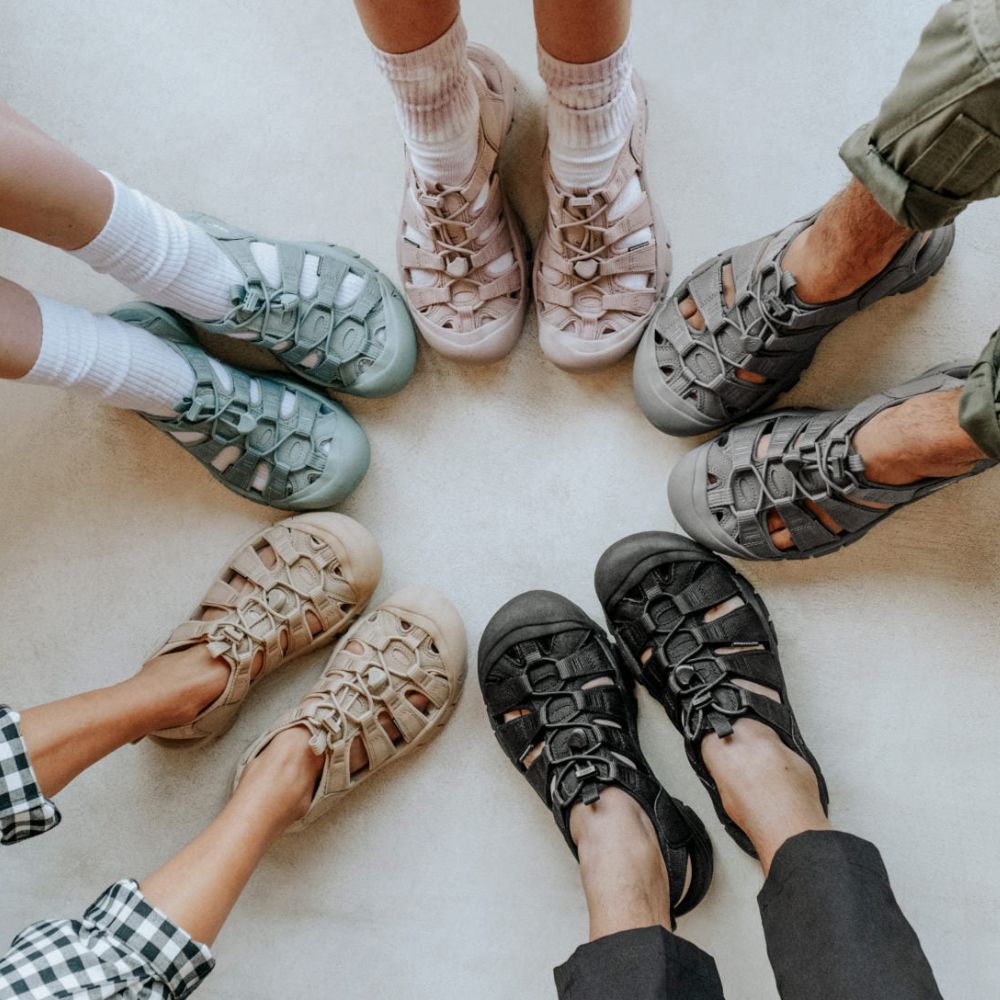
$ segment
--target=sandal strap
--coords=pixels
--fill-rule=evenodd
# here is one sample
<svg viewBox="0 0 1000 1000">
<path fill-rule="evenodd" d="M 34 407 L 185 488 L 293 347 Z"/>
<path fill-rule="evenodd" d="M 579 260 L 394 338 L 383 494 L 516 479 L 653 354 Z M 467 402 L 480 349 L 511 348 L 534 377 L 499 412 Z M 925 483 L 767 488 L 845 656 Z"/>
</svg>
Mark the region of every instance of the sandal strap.
<svg viewBox="0 0 1000 1000">
<path fill-rule="evenodd" d="M 926 253 L 925 234 L 914 235 L 879 274 L 851 295 L 834 302 L 817 305 L 806 304 L 795 294 L 796 278 L 781 267 L 785 251 L 792 241 L 815 221 L 815 213 L 752 242 L 722 252 L 693 271 L 657 315 L 654 360 L 671 395 L 690 399 L 693 391 L 699 411 L 720 426 L 746 416 L 763 407 L 792 384 L 811 361 L 820 342 L 837 324 L 887 295 L 916 288 L 935 273 L 953 238 L 943 230 L 935 234 L 934 249 Z M 679 303 L 690 296 L 705 324 L 699 329 L 694 329 L 679 311 Z M 731 304 L 727 302 L 723 273 L 729 266 L 735 294 Z M 740 368 L 764 378 L 752 383 L 735 375 Z"/>
<path fill-rule="evenodd" d="M 875 395 L 848 411 L 789 410 L 759 417 L 735 427 L 706 446 L 709 481 L 704 488 L 708 509 L 738 545 L 757 558 L 787 558 L 787 551 L 776 549 L 766 524 L 771 509 L 779 514 L 798 554 L 822 552 L 854 540 L 875 523 L 906 504 L 968 476 L 978 474 L 995 463 L 988 460 L 976 464 L 968 473 L 945 479 L 925 479 L 899 486 L 880 485 L 866 478 L 865 462 L 854 446 L 855 434 L 865 423 L 884 410 L 920 394 L 962 387 L 965 368 L 959 363 L 930 371 L 899 387 Z M 840 533 L 833 533 L 810 506 L 817 505 L 840 526 Z M 760 454 L 759 443 L 767 435 L 767 448 Z"/>
<path fill-rule="evenodd" d="M 569 847 L 577 854 L 569 828 L 569 815 L 576 803 L 593 804 L 608 787 L 618 787 L 639 802 L 656 826 L 670 875 L 672 909 L 682 912 L 696 904 L 706 890 L 711 869 L 710 848 L 698 838 L 699 822 L 662 788 L 643 757 L 635 730 L 635 705 L 630 682 L 626 680 L 609 643 L 596 626 L 573 622 L 567 629 L 582 634 L 577 646 L 563 655 L 551 654 L 553 635 L 522 639 L 503 655 L 520 666 L 507 677 L 484 685 L 484 696 L 498 742 L 550 810 Z M 689 857 L 695 869 L 694 881 L 685 898 L 681 898 Z M 597 678 L 609 678 L 613 683 L 584 687 Z M 503 716 L 519 708 L 527 711 L 508 720 Z M 524 762 L 541 743 L 541 749 L 528 765 Z"/>
<path fill-rule="evenodd" d="M 249 331 L 258 337 L 248 342 L 269 351 L 299 375 L 311 381 L 335 388 L 348 388 L 385 351 L 383 295 L 375 267 L 350 250 L 331 244 L 271 241 L 231 226 L 203 213 L 185 216 L 206 232 L 241 273 L 241 282 L 231 289 L 231 309 L 216 321 L 197 320 L 197 324 L 208 331 L 229 334 Z M 268 284 L 251 251 L 254 242 L 264 242 L 274 247 L 277 256 L 278 284 Z M 301 277 L 307 254 L 318 258 L 316 295 L 306 298 L 299 293 Z M 347 306 L 337 307 L 334 300 L 345 278 L 352 273 L 365 278 L 362 289 Z"/>
<path fill-rule="evenodd" d="M 663 705 L 682 734 L 689 761 L 710 794 L 717 812 L 731 835 L 744 850 L 754 853 L 750 841 L 725 813 L 717 787 L 700 754 L 701 740 L 710 733 L 724 740 L 731 735 L 737 719 L 750 718 L 774 730 L 786 746 L 809 763 L 816 773 L 824 809 L 828 799 L 821 771 L 798 730 L 776 648 L 776 640 L 764 606 L 747 582 L 722 560 L 706 552 L 703 560 L 672 560 L 670 551 L 665 549 L 662 563 L 653 566 L 614 607 L 606 607 L 614 637 L 626 650 L 642 683 Z M 707 623 L 704 619 L 706 611 L 738 595 L 744 603 Z M 753 683 L 773 691 L 778 700 L 741 686 L 740 681 Z M 735 647 L 733 653 L 717 651 Z"/>
<path fill-rule="evenodd" d="M 193 443 L 175 440 L 231 488 L 245 494 L 251 492 L 260 464 L 268 466 L 269 477 L 259 496 L 267 503 L 284 503 L 325 470 L 329 458 L 316 439 L 315 428 L 320 418 L 335 412 L 335 405 L 304 386 L 294 386 L 296 401 L 292 414 L 284 416 L 281 409 L 287 385 L 272 378 L 249 375 L 239 369 L 228 368 L 232 386 L 225 388 L 202 349 L 187 344 L 164 341 L 188 362 L 196 375 L 192 392 L 179 404 L 176 416 L 163 418 L 141 413 L 146 420 L 167 433 L 199 433 L 204 437 Z M 214 469 L 213 462 L 223 450 L 235 445 L 243 453 L 222 472 Z M 253 391 L 252 381 L 256 381 L 259 391 Z"/>
</svg>

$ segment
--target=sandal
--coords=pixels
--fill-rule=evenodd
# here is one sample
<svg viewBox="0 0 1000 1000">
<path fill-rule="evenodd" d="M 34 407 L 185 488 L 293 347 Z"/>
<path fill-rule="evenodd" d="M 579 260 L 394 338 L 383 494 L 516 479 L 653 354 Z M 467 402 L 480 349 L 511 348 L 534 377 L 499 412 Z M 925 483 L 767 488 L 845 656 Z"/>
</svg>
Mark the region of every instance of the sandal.
<svg viewBox="0 0 1000 1000">
<path fill-rule="evenodd" d="M 290 830 L 296 831 L 308 826 L 376 771 L 426 745 L 440 732 L 458 704 L 466 667 L 467 645 L 464 625 L 456 609 L 443 595 L 429 588 L 412 587 L 396 593 L 359 621 L 338 643 L 315 686 L 294 709 L 281 716 L 242 756 L 234 782 L 234 789 L 248 764 L 281 732 L 300 725 L 309 731 L 311 750 L 326 759 L 308 811 Z M 360 771 L 351 772 L 351 748 L 355 740 L 363 742 L 368 762 Z M 418 708 L 410 696 L 422 695 L 427 707 Z M 399 735 L 394 740 L 385 729 L 390 722 Z"/>
<path fill-rule="evenodd" d="M 968 473 L 950 478 L 923 479 L 908 485 L 891 486 L 874 483 L 865 478 L 865 463 L 852 444 L 857 429 L 881 411 L 924 393 L 962 388 L 973 365 L 957 362 L 931 369 L 914 380 L 869 398 L 849 411 L 779 410 L 747 421 L 688 453 L 672 470 L 668 486 L 669 505 L 684 531 L 712 550 L 745 559 L 799 559 L 827 554 L 859 540 L 876 524 L 904 506 L 953 483 L 985 471 L 997 463 L 990 458 L 979 462 Z M 777 511 L 792 538 L 793 548 L 778 549 L 768 529 L 768 512 Z M 814 507 L 820 507 L 840 528 L 839 534 L 822 523 Z M 770 435 L 764 454 L 758 454 L 761 438 Z"/>
<path fill-rule="evenodd" d="M 176 314 L 144 301 L 118 307 L 110 313 L 116 319 L 145 329 L 162 339 L 189 363 L 197 377 L 193 392 L 179 404 L 177 416 L 167 418 L 138 414 L 181 445 L 227 488 L 247 499 L 280 509 L 293 511 L 326 509 L 339 503 L 354 491 L 368 470 L 371 449 L 364 431 L 338 403 L 292 380 L 274 376 L 251 375 L 230 366 L 212 363 L 195 339 L 192 327 Z M 228 374 L 228 384 L 219 376 L 219 367 Z"/>
<path fill-rule="evenodd" d="M 488 624 L 479 646 L 479 678 L 491 725 L 503 750 L 548 807 L 575 857 L 577 853 L 570 831 L 570 811 L 576 803 L 592 804 L 609 786 L 623 790 L 643 808 L 656 829 L 668 875 L 672 918 L 688 913 L 706 895 L 713 874 L 712 848 L 702 823 L 690 808 L 669 794 L 655 777 L 639 746 L 633 685 L 617 662 L 603 630 L 572 602 L 552 592 L 532 591 L 515 598 L 502 607 Z M 525 761 L 540 744 L 544 744 L 534 761 Z M 517 710 L 522 713 L 507 721 L 504 716 Z M 595 686 L 596 679 L 612 683 Z M 690 882 L 685 888 L 690 862 Z"/>
<path fill-rule="evenodd" d="M 599 188 L 580 190 L 562 188 L 551 171 L 546 150 L 544 181 L 548 199 L 547 219 L 535 259 L 533 279 L 541 350 L 554 363 L 565 370 L 592 371 L 610 366 L 632 351 L 668 282 L 672 260 L 669 235 L 651 200 L 644 171 L 644 150 L 648 115 L 646 95 L 637 75 L 633 79 L 640 109 L 628 143 L 624 146 L 608 180 Z M 626 275 L 645 279 L 640 288 L 620 280 Z"/>
<path fill-rule="evenodd" d="M 151 659 L 204 643 L 213 657 L 221 659 L 231 671 L 224 692 L 189 724 L 158 732 L 153 738 L 169 745 L 198 742 L 220 736 L 232 726 L 250 689 L 278 668 L 331 641 L 364 609 L 381 576 L 382 556 L 374 537 L 361 524 L 346 516 L 329 512 L 317 512 L 285 519 L 257 533 L 231 557 L 186 622 L 177 627 Z M 206 611 L 221 612 L 218 617 L 206 618 Z M 232 584 L 236 577 L 244 581 L 239 587 Z"/>
<path fill-rule="evenodd" d="M 828 806 L 828 792 L 820 767 L 804 742 L 789 701 L 777 651 L 777 639 L 765 605 L 748 582 L 721 559 L 685 537 L 664 532 L 647 532 L 625 537 L 603 553 L 595 572 L 595 588 L 622 658 L 639 681 L 664 708 L 673 724 L 683 734 L 688 760 L 712 799 L 717 814 L 731 837 L 746 853 L 757 856 L 749 838 L 725 813 L 717 787 L 701 757 L 700 742 L 709 732 L 726 739 L 738 718 L 747 717 L 771 728 L 788 748 L 809 763 L 815 773 L 824 812 Z M 734 598 L 743 603 L 708 621 L 706 612 Z M 741 679 L 769 689 L 779 696 L 779 702 L 735 683 Z M 719 651 L 733 646 L 747 649 L 725 653 Z"/>
<path fill-rule="evenodd" d="M 407 161 L 407 174 L 397 246 L 398 260 L 406 296 L 420 331 L 430 346 L 451 359 L 480 363 L 494 362 L 509 353 L 521 334 L 527 309 L 526 265 L 527 245 L 519 218 L 505 194 L 498 169 L 501 142 L 512 127 L 516 86 L 511 70 L 494 52 L 480 45 L 469 45 L 467 51 L 480 107 L 480 134 L 478 159 L 468 179 L 459 187 L 424 186 Z"/>
<path fill-rule="evenodd" d="M 633 375 L 634 393 L 641 409 L 657 428 L 672 435 L 697 435 L 717 429 L 764 409 L 780 394 L 792 388 L 811 361 L 821 341 L 836 325 L 885 297 L 919 288 L 941 269 L 955 240 L 953 224 L 926 234 L 916 233 L 880 273 L 851 295 L 836 301 L 817 305 L 804 304 L 795 293 L 795 276 L 780 267 L 789 243 L 816 220 L 817 213 L 793 223 L 778 232 L 720 254 L 697 269 L 665 300 L 646 330 L 636 354 Z M 680 312 L 680 303 L 691 296 L 706 324 L 698 331 Z M 736 299 L 731 307 L 726 304 L 722 274 L 727 264 L 732 268 Z M 753 382 L 738 375 L 741 369 L 761 378 Z"/>
<path fill-rule="evenodd" d="M 202 330 L 234 336 L 268 352 L 300 378 L 332 390 L 365 397 L 384 397 L 402 390 L 414 372 L 417 342 L 408 310 L 395 286 L 372 264 L 347 248 L 321 243 L 291 243 L 265 239 L 204 214 L 188 213 L 184 216 L 207 233 L 243 275 L 242 283 L 232 288 L 232 307 L 226 315 L 213 322 L 186 317 Z M 280 269 L 280 285 L 269 286 L 253 257 L 251 246 L 260 241 L 275 247 Z M 307 253 L 319 258 L 317 292 L 309 299 L 300 295 L 300 276 Z M 338 306 L 338 292 L 349 273 L 365 281 L 353 300 Z"/>
</svg>

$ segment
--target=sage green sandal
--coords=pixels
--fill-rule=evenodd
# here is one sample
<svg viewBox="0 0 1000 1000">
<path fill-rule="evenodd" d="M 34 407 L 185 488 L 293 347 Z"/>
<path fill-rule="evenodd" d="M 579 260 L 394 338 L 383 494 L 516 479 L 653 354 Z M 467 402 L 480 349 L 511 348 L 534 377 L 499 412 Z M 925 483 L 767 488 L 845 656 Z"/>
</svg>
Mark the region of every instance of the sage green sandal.
<svg viewBox="0 0 1000 1000">
<path fill-rule="evenodd" d="M 190 364 L 197 380 L 190 396 L 178 403 L 176 417 L 140 416 L 178 442 L 230 490 L 255 502 L 290 511 L 326 509 L 342 501 L 357 487 L 369 467 L 370 447 L 364 431 L 338 403 L 292 380 L 254 375 L 211 361 L 194 338 L 190 324 L 171 312 L 144 301 L 121 306 L 110 313 L 116 319 L 145 329 L 164 340 Z M 220 369 L 229 375 L 228 386 Z"/>
<path fill-rule="evenodd" d="M 206 331 L 237 336 L 252 345 L 269 351 L 298 377 L 332 390 L 365 397 L 384 397 L 400 391 L 412 376 L 416 358 L 416 336 L 406 304 L 390 280 L 368 261 L 349 249 L 326 243 L 284 242 L 266 239 L 204 214 L 190 213 L 184 216 L 205 231 L 243 275 L 243 283 L 232 287 L 232 309 L 215 321 L 187 318 Z M 281 283 L 275 287 L 267 283 L 250 250 L 255 242 L 271 244 L 277 251 Z M 316 295 L 307 298 L 300 295 L 300 276 L 307 253 L 320 258 Z M 365 280 L 357 297 L 343 305 L 336 304 L 338 292 L 349 273 Z"/>
</svg>

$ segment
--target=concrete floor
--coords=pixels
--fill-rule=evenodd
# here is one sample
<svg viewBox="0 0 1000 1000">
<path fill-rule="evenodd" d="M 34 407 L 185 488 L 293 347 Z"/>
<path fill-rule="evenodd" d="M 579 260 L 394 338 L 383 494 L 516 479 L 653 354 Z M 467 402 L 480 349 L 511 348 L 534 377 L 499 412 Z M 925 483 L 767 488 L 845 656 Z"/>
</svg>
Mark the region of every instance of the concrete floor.
<svg viewBox="0 0 1000 1000">
<path fill-rule="evenodd" d="M 998 997 L 999 800 L 996 654 L 1000 634 L 994 474 L 922 502 L 843 554 L 804 564 L 744 567 L 772 608 L 801 725 L 828 774 L 836 825 L 876 840 L 948 997 Z M 177 0 L 165 5 L 38 0 L 5 6 L 1 96 L 88 159 L 173 206 L 202 208 L 274 236 L 345 241 L 392 273 L 402 160 L 390 102 L 348 3 Z M 587 934 L 575 865 L 542 807 L 495 746 L 473 683 L 448 731 L 428 752 L 364 786 L 346 808 L 272 851 L 217 943 L 218 968 L 199 994 L 205 1000 L 319 996 L 352 1000 L 542 1000 L 553 995 L 550 972 Z M 467 370 L 424 350 L 412 386 L 391 401 L 348 403 L 374 441 L 373 470 L 344 510 L 372 528 L 386 553 L 383 593 L 422 580 L 449 591 L 465 616 L 473 649 L 488 616 L 512 594 L 536 586 L 562 591 L 597 615 L 590 574 L 603 547 L 629 531 L 675 527 L 665 502 L 666 473 L 691 444 L 658 435 L 632 403 L 627 362 L 600 377 L 570 377 L 542 360 L 532 323 L 511 358 L 487 370 Z M 124 678 L 184 616 L 234 545 L 276 515 L 231 495 L 140 419 L 36 387 L 0 387 L 0 600 L 1 699 L 23 707 Z M 757 0 L 720 7 L 695 0 L 637 0 L 636 50 L 652 103 L 650 174 L 675 238 L 677 278 L 717 250 L 754 237 L 816 207 L 846 179 L 835 152 L 841 139 L 876 110 L 934 8 L 935 1 Z M 205 824 L 224 801 L 236 756 L 273 716 L 311 684 L 320 655 L 254 693 L 233 732 L 204 752 L 129 747 L 84 775 L 58 798 L 65 820 L 57 832 L 3 853 L 0 889 L 0 940 L 36 918 L 76 914 L 111 880 L 147 874 Z M 946 359 L 977 353 L 1000 316 L 997 292 L 1000 204 L 977 205 L 962 218 L 953 259 L 929 289 L 881 305 L 836 332 L 789 402 L 841 407 Z M 754 900 L 761 874 L 721 831 L 665 716 L 643 697 L 643 742 L 660 777 L 704 815 L 717 849 L 717 878 L 708 899 L 679 929 L 716 956 L 730 1000 L 773 1000 L 775 993 Z M 529 5 L 471 2 L 465 14 L 473 38 L 498 46 L 521 76 L 523 103 L 506 157 L 509 187 L 535 233 L 542 221 L 538 166 L 543 130 Z M 130 293 L 54 250 L 1 236 L 0 272 L 37 292 L 103 311 Z"/>
</svg>

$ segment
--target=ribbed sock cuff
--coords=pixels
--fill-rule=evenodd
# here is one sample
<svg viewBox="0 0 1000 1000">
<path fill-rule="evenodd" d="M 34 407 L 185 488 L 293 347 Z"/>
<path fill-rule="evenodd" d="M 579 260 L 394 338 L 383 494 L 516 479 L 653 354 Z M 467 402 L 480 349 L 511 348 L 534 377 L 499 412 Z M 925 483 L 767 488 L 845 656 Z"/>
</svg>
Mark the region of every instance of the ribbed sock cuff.
<svg viewBox="0 0 1000 1000">
<path fill-rule="evenodd" d="M 460 15 L 443 35 L 425 47 L 407 53 L 397 54 L 373 49 L 376 65 L 392 87 L 396 100 L 397 113 L 404 136 L 409 141 L 447 141 L 466 134 L 478 125 L 479 110 L 478 99 L 467 58 L 467 33 Z"/>
<path fill-rule="evenodd" d="M 631 42 L 629 37 L 619 49 L 603 59 L 592 63 L 576 64 L 556 59 L 539 46 L 537 51 L 539 72 L 548 89 L 548 124 L 550 135 L 550 146 L 566 151 L 582 151 L 620 139 L 624 143 L 634 122 L 637 111 L 637 99 L 632 83 L 633 66 Z"/>
</svg>

